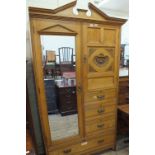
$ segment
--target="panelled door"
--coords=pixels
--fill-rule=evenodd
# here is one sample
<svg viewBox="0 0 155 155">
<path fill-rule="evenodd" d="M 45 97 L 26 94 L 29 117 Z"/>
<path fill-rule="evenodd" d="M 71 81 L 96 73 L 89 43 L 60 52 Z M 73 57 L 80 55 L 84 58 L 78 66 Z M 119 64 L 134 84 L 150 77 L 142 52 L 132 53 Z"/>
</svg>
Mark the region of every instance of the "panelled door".
<svg viewBox="0 0 155 155">
<path fill-rule="evenodd" d="M 120 47 L 117 47 L 118 43 L 119 31 L 117 28 L 110 26 L 106 27 L 99 24 L 84 23 L 83 26 L 83 78 L 83 86 L 84 92 L 96 91 L 96 90 L 112 88 L 116 88 L 116 84 L 118 76 L 118 59 L 119 55 L 117 54 L 120 53 L 115 51 Z"/>
</svg>

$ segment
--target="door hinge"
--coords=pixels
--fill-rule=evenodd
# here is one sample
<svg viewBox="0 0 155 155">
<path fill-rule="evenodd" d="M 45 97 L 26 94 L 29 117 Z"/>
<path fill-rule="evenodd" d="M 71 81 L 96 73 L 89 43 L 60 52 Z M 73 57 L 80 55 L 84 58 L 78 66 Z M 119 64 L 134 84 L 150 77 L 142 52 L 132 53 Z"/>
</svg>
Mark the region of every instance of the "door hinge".
<svg viewBox="0 0 155 155">
<path fill-rule="evenodd" d="M 78 87 L 77 85 L 77 91 L 79 94 L 82 90 L 82 88 L 80 84 Z"/>
<path fill-rule="evenodd" d="M 83 63 L 86 64 L 87 62 L 87 56 L 85 56 L 87 55 L 83 56 Z"/>
<path fill-rule="evenodd" d="M 40 88 L 38 88 L 38 92 L 40 95 Z"/>
</svg>

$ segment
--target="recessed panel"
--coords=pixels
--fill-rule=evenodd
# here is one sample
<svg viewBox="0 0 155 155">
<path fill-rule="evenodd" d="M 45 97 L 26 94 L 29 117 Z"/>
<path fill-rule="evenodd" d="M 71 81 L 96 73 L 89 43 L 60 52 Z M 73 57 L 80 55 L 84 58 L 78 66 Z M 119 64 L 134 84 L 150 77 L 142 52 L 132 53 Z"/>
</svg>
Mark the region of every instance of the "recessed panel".
<svg viewBox="0 0 155 155">
<path fill-rule="evenodd" d="M 89 49 L 88 47 L 88 56 L 89 54 L 88 63 L 89 63 L 88 70 L 89 73 L 93 73 L 95 72 L 102 73 L 111 71 L 111 73 L 114 69 L 114 48 L 104 48 L 102 47 L 98 48 L 94 47 L 90 47 Z"/>
<path fill-rule="evenodd" d="M 104 40 L 104 44 L 110 46 L 114 46 L 116 42 L 116 30 L 114 29 L 104 29 L 104 33 L 103 36 Z"/>
<path fill-rule="evenodd" d="M 101 41 L 101 29 L 99 28 L 88 27 L 87 32 L 87 42 L 90 43 L 100 43 Z"/>
<path fill-rule="evenodd" d="M 88 79 L 88 90 L 93 90 L 105 88 L 110 88 L 114 87 L 114 77 L 109 77 L 99 78 L 95 77 L 97 78 Z"/>
</svg>

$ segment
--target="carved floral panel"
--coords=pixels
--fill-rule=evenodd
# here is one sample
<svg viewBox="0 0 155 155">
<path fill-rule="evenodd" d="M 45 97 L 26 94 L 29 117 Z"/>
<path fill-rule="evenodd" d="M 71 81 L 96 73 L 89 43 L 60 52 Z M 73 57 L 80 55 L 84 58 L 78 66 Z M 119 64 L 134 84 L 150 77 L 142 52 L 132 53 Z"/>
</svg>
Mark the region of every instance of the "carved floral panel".
<svg viewBox="0 0 155 155">
<path fill-rule="evenodd" d="M 114 48 L 89 48 L 89 56 L 88 60 L 89 66 L 89 72 L 102 72 L 111 71 L 113 70 L 114 60 Z"/>
</svg>

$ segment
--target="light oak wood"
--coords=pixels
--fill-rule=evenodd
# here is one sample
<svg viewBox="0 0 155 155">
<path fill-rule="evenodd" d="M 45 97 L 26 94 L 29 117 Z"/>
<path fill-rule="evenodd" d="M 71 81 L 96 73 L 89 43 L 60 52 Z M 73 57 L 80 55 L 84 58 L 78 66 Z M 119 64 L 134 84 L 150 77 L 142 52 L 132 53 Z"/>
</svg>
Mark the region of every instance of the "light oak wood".
<svg viewBox="0 0 155 155">
<path fill-rule="evenodd" d="M 106 105 L 98 104 L 100 105 L 94 104 L 89 105 L 85 106 L 85 116 L 86 118 L 89 117 L 100 115 L 104 115 L 106 113 L 113 112 L 111 113 L 116 112 L 116 105 L 104 106 Z"/>
<path fill-rule="evenodd" d="M 54 10 L 38 8 L 29 8 L 32 48 L 32 56 L 34 71 L 39 112 L 46 153 L 48 155 L 75 154 L 89 154 L 102 149 L 113 148 L 115 144 L 116 132 L 116 125 L 117 115 L 116 115 L 118 95 L 118 75 L 120 51 L 120 26 L 126 22 L 126 20 L 117 18 L 110 17 L 98 9 L 92 4 L 90 2 L 89 7 L 93 15 L 89 17 L 85 15 L 85 11 L 79 9 L 79 15 L 77 16 L 73 15 L 72 10 L 76 2 L 73 2 Z M 62 35 L 75 36 L 76 52 L 76 80 L 78 92 L 77 95 L 78 122 L 79 126 L 79 135 L 52 142 L 49 126 L 44 84 L 43 78 L 41 46 L 40 35 L 44 35 Z M 94 126 L 95 126 L 92 121 L 98 122 L 102 118 L 103 120 L 105 116 L 106 130 L 101 133 L 99 133 Z M 86 132 L 91 132 L 94 134 L 88 135 Z M 100 112 L 104 109 L 104 113 Z M 83 143 L 87 141 L 87 144 Z"/>
<path fill-rule="evenodd" d="M 95 119 L 91 121 L 87 121 L 86 124 L 86 134 L 93 134 L 93 132 L 104 132 L 102 131 L 106 129 L 108 130 L 110 128 L 114 128 L 115 126 L 115 117 L 113 115 L 110 117 L 106 119 L 108 120 L 100 119 Z"/>
<path fill-rule="evenodd" d="M 114 89 L 104 89 L 100 90 L 97 90 L 93 92 L 86 93 L 85 98 L 85 102 L 95 102 L 102 101 L 103 102 L 108 99 L 115 99 L 116 97 L 116 90 Z"/>
<path fill-rule="evenodd" d="M 72 155 L 71 154 L 73 155 L 77 153 L 77 154 L 82 151 L 92 148 L 98 147 L 99 146 L 108 144 L 113 142 L 114 138 L 114 136 L 112 133 L 111 135 L 107 135 L 102 137 L 97 137 L 96 139 L 85 141 L 79 144 L 68 147 L 63 149 L 59 151 L 59 155 L 64 155 L 68 154 Z"/>
</svg>

